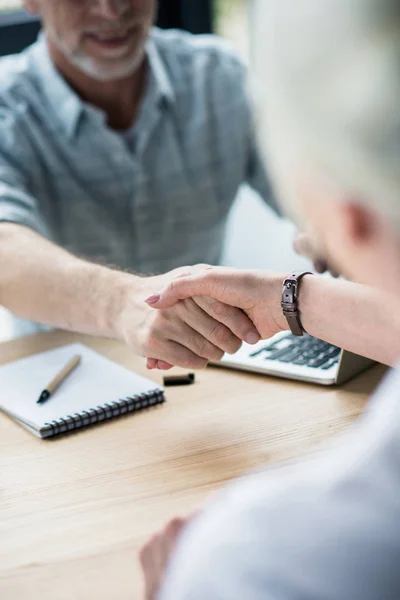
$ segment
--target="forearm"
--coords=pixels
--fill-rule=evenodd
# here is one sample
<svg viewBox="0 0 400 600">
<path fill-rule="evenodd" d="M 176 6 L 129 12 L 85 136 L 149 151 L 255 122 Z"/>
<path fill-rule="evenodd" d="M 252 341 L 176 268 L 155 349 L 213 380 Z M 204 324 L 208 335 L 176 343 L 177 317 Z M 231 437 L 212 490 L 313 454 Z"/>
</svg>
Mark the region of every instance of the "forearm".
<svg viewBox="0 0 400 600">
<path fill-rule="evenodd" d="M 306 276 L 301 284 L 299 304 L 303 326 L 307 332 L 316 337 L 343 348 L 389 365 L 394 365 L 400 355 L 400 339 L 397 333 L 399 329 L 395 322 L 400 321 L 393 303 L 393 299 L 369 287 L 359 284 L 344 281 L 334 280 L 318 276 Z"/>
<path fill-rule="evenodd" d="M 131 287 L 134 282 L 134 276 L 109 269 L 79 259 L 26 228 L 17 225 L 3 224 L 0 228 L 0 303 L 20 317 L 60 328 L 107 337 L 120 337 L 118 318 L 126 301 L 128 279 Z"/>
</svg>

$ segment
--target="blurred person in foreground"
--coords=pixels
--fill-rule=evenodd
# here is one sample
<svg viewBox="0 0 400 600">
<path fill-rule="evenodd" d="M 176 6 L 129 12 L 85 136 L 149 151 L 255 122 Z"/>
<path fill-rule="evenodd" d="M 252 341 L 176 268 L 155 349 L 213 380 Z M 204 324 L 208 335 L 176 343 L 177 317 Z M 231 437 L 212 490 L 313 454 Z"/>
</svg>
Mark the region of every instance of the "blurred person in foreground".
<svg viewBox="0 0 400 600">
<path fill-rule="evenodd" d="M 196 263 L 219 264 L 228 214 L 241 183 L 248 182 L 269 205 L 276 207 L 257 148 L 245 68 L 228 45 L 214 36 L 194 36 L 180 31 L 162 31 L 152 26 L 157 10 L 157 0 L 24 0 L 27 10 L 42 17 L 43 32 L 38 41 L 20 55 L 2 58 L 0 64 L 0 303 L 22 318 L 60 328 L 123 340 L 139 355 L 148 357 L 148 368 L 168 369 L 173 364 L 196 369 L 238 350 L 243 340 L 255 344 L 261 338 L 252 321 L 239 309 L 205 297 L 190 298 L 162 311 L 154 312 L 143 302 L 150 293 L 181 275 L 205 269 Z M 382 314 L 367 327 L 361 323 L 377 312 L 381 302 L 376 293 L 355 286 L 343 288 L 319 278 L 318 289 L 309 291 L 315 329 L 310 322 L 310 331 L 331 342 L 390 364 L 400 351 L 400 338 L 393 333 L 392 320 Z M 283 275 L 270 273 L 266 299 L 273 314 Z M 332 323 L 330 306 L 340 304 L 342 316 L 340 329 Z M 365 307 L 363 315 L 355 315 L 354 305 L 361 296 Z M 270 334 L 278 332 L 280 324 L 272 319 L 265 330 Z"/>
<path fill-rule="evenodd" d="M 376 289 L 385 301 L 382 309 L 393 315 L 393 326 L 400 337 L 397 314 L 400 292 L 400 2 L 392 0 L 263 0 L 257 24 L 264 41 L 264 62 L 267 152 L 276 187 L 288 211 L 311 224 L 317 243 L 334 266 L 352 278 Z M 146 577 L 148 597 L 163 600 L 362 600 L 398 600 L 400 594 L 400 372 L 395 367 L 375 393 L 365 414 L 331 449 L 301 465 L 255 474 L 236 482 L 214 498 L 183 532 L 172 560 L 171 555 L 185 521 L 176 520 L 143 549 L 141 557 Z M 153 306 L 165 307 L 193 293 L 205 293 L 244 309 L 262 331 L 265 314 L 262 275 L 216 269 L 172 283 L 153 298 Z M 334 324 L 341 308 L 329 314 Z M 365 308 L 361 302 L 356 308 L 361 314 Z"/>
</svg>

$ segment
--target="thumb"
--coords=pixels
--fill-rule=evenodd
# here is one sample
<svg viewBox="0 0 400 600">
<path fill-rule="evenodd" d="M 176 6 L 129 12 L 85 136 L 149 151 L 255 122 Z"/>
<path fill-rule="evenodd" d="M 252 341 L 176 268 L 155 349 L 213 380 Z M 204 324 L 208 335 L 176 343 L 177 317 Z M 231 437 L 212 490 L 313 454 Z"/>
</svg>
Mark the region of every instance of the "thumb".
<svg viewBox="0 0 400 600">
<path fill-rule="evenodd" d="M 242 284 L 239 273 L 228 269 L 216 269 L 204 271 L 181 277 L 178 277 L 169 283 L 162 291 L 147 298 L 145 302 L 153 308 L 162 309 L 169 308 L 173 306 L 181 300 L 198 296 L 207 297 L 212 298 L 228 305 L 240 307 L 240 301 L 243 295 Z"/>
<path fill-rule="evenodd" d="M 194 296 L 207 295 L 202 289 L 205 286 L 200 282 L 196 280 L 196 276 L 184 276 L 176 279 L 169 283 L 162 291 L 151 296 L 144 301 L 153 308 L 160 309 L 164 309 L 172 307 L 180 301 Z"/>
</svg>

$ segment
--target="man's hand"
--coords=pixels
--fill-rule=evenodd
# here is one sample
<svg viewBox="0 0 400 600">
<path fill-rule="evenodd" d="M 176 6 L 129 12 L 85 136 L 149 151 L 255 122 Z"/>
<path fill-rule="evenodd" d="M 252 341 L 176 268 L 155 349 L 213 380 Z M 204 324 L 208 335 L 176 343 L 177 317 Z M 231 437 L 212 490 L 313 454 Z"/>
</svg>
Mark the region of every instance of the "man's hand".
<svg viewBox="0 0 400 600">
<path fill-rule="evenodd" d="M 148 368 L 170 369 L 173 365 L 185 368 L 198 369 L 204 368 L 209 361 L 219 361 L 225 352 L 232 354 L 238 351 L 243 341 L 255 344 L 260 338 L 256 328 L 249 318 L 240 309 L 206 297 L 185 298 L 163 311 L 153 311 L 144 301 L 155 290 L 166 286 L 170 282 L 196 272 L 205 272 L 206 266 L 182 268 L 161 276 L 142 278 L 131 294 L 127 293 L 127 299 L 119 319 L 120 336 L 132 347 L 137 354 L 148 357 Z"/>
<path fill-rule="evenodd" d="M 118 271 L 77 258 L 26 227 L 12 224 L 0 224 L 0 244 L 2 268 L 0 272 L 0 302 L 18 316 L 55 327 L 97 336 L 120 339 L 128 343 L 137 354 L 154 359 L 149 365 L 167 368 L 172 364 L 186 368 L 200 368 L 205 366 L 209 360 L 219 360 L 225 352 L 236 352 L 244 340 L 255 343 L 260 338 L 254 325 L 244 313 L 214 300 L 203 298 L 182 301 L 172 308 L 158 313 L 145 304 L 145 299 L 155 290 L 160 289 L 179 276 L 208 268 L 204 266 L 183 268 L 159 277 L 148 278 Z"/>
<path fill-rule="evenodd" d="M 176 545 L 179 536 L 192 517 L 184 518 L 179 518 L 173 519 L 160 533 L 153 536 L 143 547 L 140 552 L 139 556 L 144 576 L 145 584 L 145 600 L 156 600 L 159 591 L 162 583 L 166 568 Z"/>
<path fill-rule="evenodd" d="M 174 279 L 158 293 L 147 299 L 147 303 L 154 308 L 161 309 L 169 309 L 190 298 L 199 297 L 207 297 L 212 298 L 226 305 L 239 308 L 246 313 L 254 324 L 262 339 L 266 339 L 283 330 L 287 329 L 287 324 L 282 314 L 281 305 L 281 297 L 282 283 L 286 275 L 255 270 L 240 270 L 214 267 L 207 270 Z"/>
</svg>

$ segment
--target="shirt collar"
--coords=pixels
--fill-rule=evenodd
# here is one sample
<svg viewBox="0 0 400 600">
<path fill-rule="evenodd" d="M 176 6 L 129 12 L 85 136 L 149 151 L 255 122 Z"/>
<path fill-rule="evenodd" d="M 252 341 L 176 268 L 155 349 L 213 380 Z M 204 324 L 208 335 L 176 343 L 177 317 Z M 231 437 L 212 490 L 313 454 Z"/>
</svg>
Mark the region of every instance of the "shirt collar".
<svg viewBox="0 0 400 600">
<path fill-rule="evenodd" d="M 64 130 L 68 137 L 72 137 L 76 129 L 78 121 L 82 113 L 84 106 L 82 101 L 56 69 L 50 56 L 46 40 L 44 34 L 40 34 L 38 41 L 34 45 L 31 49 L 31 56 L 33 71 L 37 77 L 42 93 L 49 104 L 52 111 L 56 116 L 60 125 Z"/>
<path fill-rule="evenodd" d="M 102 111 L 83 102 L 57 70 L 53 63 L 49 53 L 45 35 L 41 34 L 38 40 L 31 49 L 31 56 L 34 71 L 38 76 L 41 91 L 45 96 L 65 133 L 70 139 L 74 136 L 77 129 L 78 122 L 83 112 L 87 109 L 104 117 Z M 175 100 L 174 90 L 166 68 L 161 57 L 155 41 L 155 27 L 150 35 L 146 45 L 146 50 L 149 68 L 148 88 L 143 95 L 146 103 L 151 93 L 153 106 L 162 101 L 172 104 Z"/>
<path fill-rule="evenodd" d="M 173 86 L 166 67 L 161 57 L 159 49 L 157 47 L 156 41 L 157 29 L 154 28 L 147 42 L 146 50 L 150 73 L 150 77 L 153 81 L 153 85 L 156 92 L 160 99 L 164 100 L 171 104 L 175 103 L 175 94 Z"/>
</svg>

